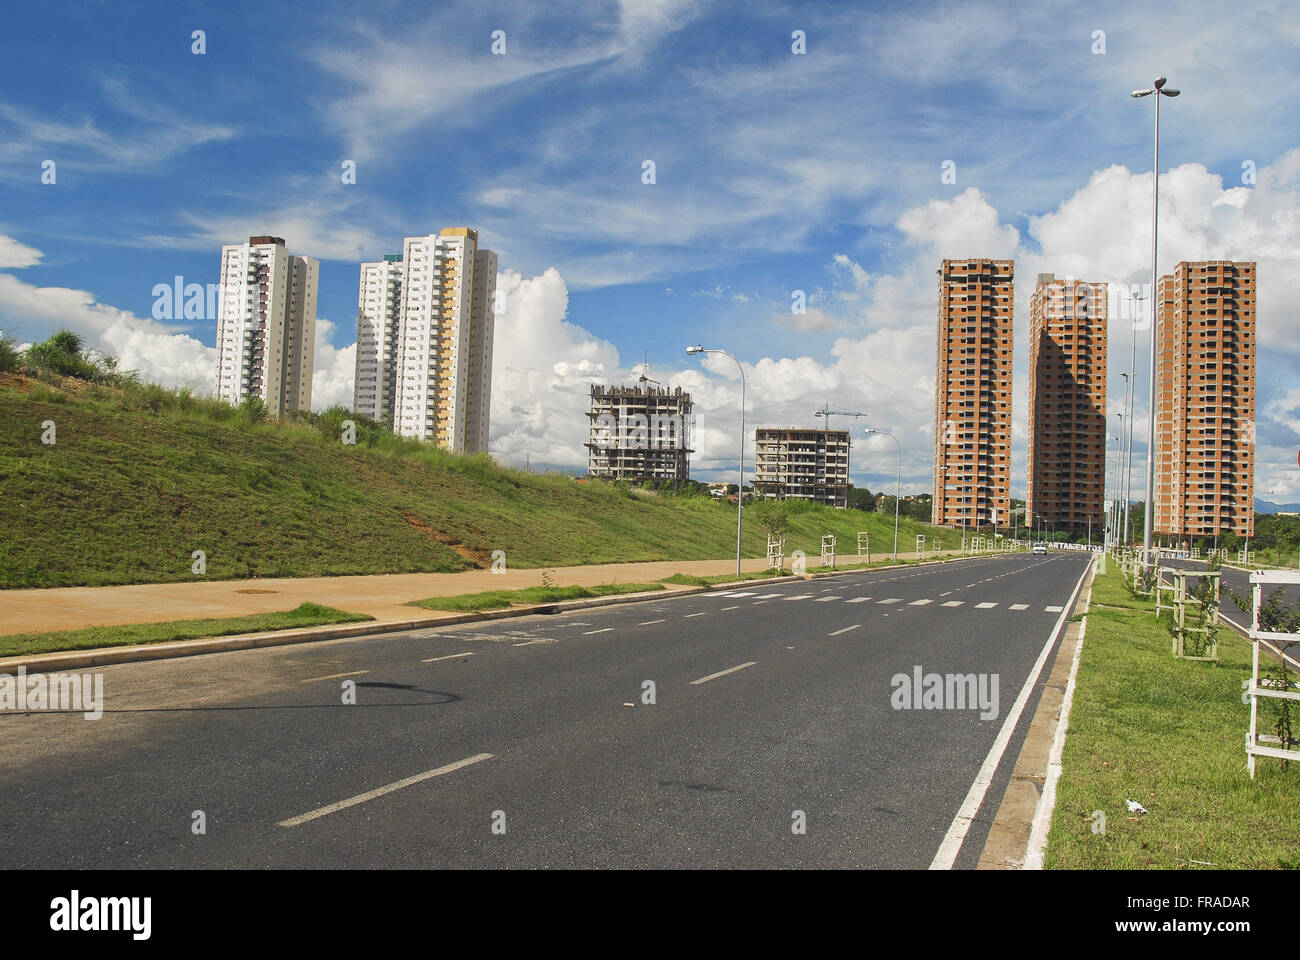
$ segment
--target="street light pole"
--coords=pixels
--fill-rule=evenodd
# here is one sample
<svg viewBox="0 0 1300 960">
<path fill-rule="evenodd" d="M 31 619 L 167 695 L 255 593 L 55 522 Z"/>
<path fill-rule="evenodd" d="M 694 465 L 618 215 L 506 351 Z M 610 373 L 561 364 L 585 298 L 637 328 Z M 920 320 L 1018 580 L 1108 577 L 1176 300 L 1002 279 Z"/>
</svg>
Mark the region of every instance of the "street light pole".
<svg viewBox="0 0 1300 960">
<path fill-rule="evenodd" d="M 898 559 L 899 502 L 901 495 L 901 445 L 896 436 L 889 432 L 876 429 L 869 428 L 864 432 L 869 435 L 874 434 L 889 436 L 895 443 L 898 449 L 897 456 L 897 466 L 895 508 L 894 543 L 893 558 L 896 564 Z"/>
<path fill-rule="evenodd" d="M 740 436 L 737 525 L 736 566 L 737 578 L 741 575 L 742 538 L 743 524 L 743 492 L 745 429 L 744 424 L 746 383 L 743 367 L 735 357 L 721 349 L 706 349 L 699 345 L 686 348 L 687 355 L 702 353 L 717 353 L 727 357 L 735 362 L 740 373 L 742 385 L 740 408 Z"/>
<path fill-rule="evenodd" d="M 1129 395 L 1128 408 L 1128 420 L 1129 430 L 1127 440 L 1127 451 L 1125 457 L 1125 473 L 1124 494 L 1125 510 L 1123 520 L 1123 540 L 1126 545 L 1130 536 L 1132 465 L 1132 441 L 1134 430 L 1133 414 L 1135 405 L 1136 387 L 1136 320 L 1138 304 L 1145 298 L 1140 295 L 1136 295 L 1131 298 L 1134 302 L 1131 336 L 1130 378 L 1128 378 Z M 1154 312 L 1152 323 L 1154 327 Z"/>
<path fill-rule="evenodd" d="M 1151 88 L 1132 91 L 1131 97 L 1138 98 L 1154 95 L 1153 210 L 1152 261 L 1152 314 L 1150 327 L 1149 406 L 1148 444 L 1145 477 L 1144 538 L 1143 565 L 1147 565 L 1152 547 L 1152 531 L 1155 472 L 1157 378 L 1157 328 L 1159 316 L 1158 269 L 1158 227 L 1159 127 L 1160 103 L 1162 96 L 1177 97 L 1181 91 L 1166 87 L 1167 77 L 1161 76 L 1156 79 Z"/>
</svg>

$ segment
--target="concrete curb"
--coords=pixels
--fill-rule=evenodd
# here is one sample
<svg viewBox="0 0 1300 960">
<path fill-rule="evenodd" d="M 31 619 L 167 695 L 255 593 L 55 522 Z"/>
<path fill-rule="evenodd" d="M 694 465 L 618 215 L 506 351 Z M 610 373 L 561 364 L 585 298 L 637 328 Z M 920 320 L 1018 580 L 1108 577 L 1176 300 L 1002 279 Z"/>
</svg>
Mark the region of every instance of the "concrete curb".
<svg viewBox="0 0 1300 960">
<path fill-rule="evenodd" d="M 415 618 L 395 621 L 369 621 L 309 628 L 272 631 L 179 642 L 108 647 L 0 658 L 0 674 L 11 674 L 20 668 L 45 671 L 84 668 L 284 645 L 366 637 L 372 635 L 497 620 L 693 594 L 736 589 L 747 585 L 780 583 L 859 573 L 869 573 L 997 556 L 1002 554 L 980 554 L 914 563 L 783 576 L 759 580 L 742 580 L 703 586 L 667 586 L 663 591 L 651 591 L 515 607 L 507 609 Z"/>
<path fill-rule="evenodd" d="M 1033 869 L 1032 858 L 1040 829 L 1043 842 L 1055 805 L 1055 787 L 1061 773 L 1060 752 L 1063 748 L 1074 685 L 1083 645 L 1083 634 L 1098 566 L 1095 558 L 1087 575 L 1086 589 L 1080 589 L 1069 616 L 1081 618 L 1077 621 L 1068 621 L 1046 679 L 1041 695 L 979 858 L 977 870 Z"/>
</svg>

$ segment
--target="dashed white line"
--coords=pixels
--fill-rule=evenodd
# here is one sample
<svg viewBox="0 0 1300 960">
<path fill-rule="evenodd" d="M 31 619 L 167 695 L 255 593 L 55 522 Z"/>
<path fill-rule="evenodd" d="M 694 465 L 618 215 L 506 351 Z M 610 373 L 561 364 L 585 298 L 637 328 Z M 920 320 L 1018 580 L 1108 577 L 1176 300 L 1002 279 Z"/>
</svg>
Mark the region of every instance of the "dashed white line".
<svg viewBox="0 0 1300 960">
<path fill-rule="evenodd" d="M 818 598 L 813 602 L 828 602 L 840 599 L 838 596 L 833 595 L 824 597 Z"/>
<path fill-rule="evenodd" d="M 881 604 L 891 604 L 898 603 L 902 602 L 902 598 L 889 598 L 878 601 Z"/>
<path fill-rule="evenodd" d="M 942 604 L 943 607 L 958 607 L 964 605 L 965 601 L 947 601 Z"/>
<path fill-rule="evenodd" d="M 746 668 L 755 665 L 757 661 L 750 661 L 706 676 L 690 682 L 692 686 L 713 680 Z"/>
<path fill-rule="evenodd" d="M 387 785 L 323 807 L 318 808 L 302 815 L 279 822 L 279 827 L 294 827 L 326 815 L 345 809 L 435 777 L 447 774 L 490 758 L 492 754 L 482 753 L 446 765 Z"/>
<path fill-rule="evenodd" d="M 690 618 L 702 616 L 707 615 L 706 612 L 700 612 L 696 613 L 690 614 L 684 616 L 684 618 Z"/>
<path fill-rule="evenodd" d="M 791 601 L 795 600 L 808 599 L 814 596 L 811 594 L 804 594 L 800 595 L 795 595 L 784 598 Z"/>
<path fill-rule="evenodd" d="M 1049 606 L 1051 605 L 1045 607 L 1045 612 L 1052 613 L 1059 613 L 1063 611 L 1063 606 Z"/>
<path fill-rule="evenodd" d="M 857 597 L 846 600 L 846 603 L 860 603 L 869 601 L 872 598 L 868 597 Z"/>
<path fill-rule="evenodd" d="M 1028 604 L 1011 604 L 1009 608 L 1010 610 L 1017 611 L 1028 609 Z"/>
<path fill-rule="evenodd" d="M 301 683 L 307 683 L 348 677 L 366 674 L 370 673 L 369 669 L 318 677 L 310 678 L 302 680 Z"/>
<path fill-rule="evenodd" d="M 616 628 L 601 628 L 596 630 L 588 631 L 584 631 L 584 635 L 589 635 L 598 634 L 606 632 L 611 632 Z"/>
<path fill-rule="evenodd" d="M 830 633 L 828 636 L 833 637 L 855 630 L 861 627 L 861 624 L 856 624 Z"/>
<path fill-rule="evenodd" d="M 441 661 L 451 659 L 457 659 L 474 655 L 474 651 L 468 651 L 460 653 L 442 656 L 427 659 L 420 661 L 423 663 L 428 663 Z"/>
<path fill-rule="evenodd" d="M 651 625 L 666 622 L 665 619 L 656 619 L 638 623 L 638 625 Z"/>
<path fill-rule="evenodd" d="M 739 609 L 739 605 L 732 605 L 734 606 L 729 606 L 721 609 L 722 612 Z"/>
<path fill-rule="evenodd" d="M 909 602 L 909 605 L 927 605 L 932 602 L 929 598 L 924 598 Z"/>
<path fill-rule="evenodd" d="M 977 609 L 989 609 L 994 608 L 998 606 L 998 602 L 982 602 L 975 605 Z"/>
<path fill-rule="evenodd" d="M 784 595 L 780 593 L 772 593 L 770 594 L 762 595 L 758 597 L 756 601 L 762 601 L 774 599 L 779 598 Z"/>
</svg>

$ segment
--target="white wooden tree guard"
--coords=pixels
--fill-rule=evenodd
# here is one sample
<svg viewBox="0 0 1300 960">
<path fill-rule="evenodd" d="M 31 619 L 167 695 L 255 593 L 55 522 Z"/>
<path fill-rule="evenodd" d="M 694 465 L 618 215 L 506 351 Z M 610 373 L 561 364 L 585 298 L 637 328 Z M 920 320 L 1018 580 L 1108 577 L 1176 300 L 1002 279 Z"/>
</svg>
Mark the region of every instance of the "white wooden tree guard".
<svg viewBox="0 0 1300 960">
<path fill-rule="evenodd" d="M 822 562 L 823 566 L 835 567 L 835 556 L 836 536 L 833 534 L 825 534 L 822 538 L 821 550 Z"/>
<path fill-rule="evenodd" d="M 916 554 L 920 557 L 924 552 L 926 539 L 925 535 L 916 535 Z"/>
<path fill-rule="evenodd" d="M 1155 585 L 1157 619 L 1163 610 L 1171 611 L 1173 635 L 1172 651 L 1175 658 L 1217 662 L 1217 641 L 1220 594 L 1220 572 L 1216 571 L 1163 567 L 1159 572 Z M 1188 587 L 1189 578 L 1209 583 L 1203 594 Z M 1190 625 L 1188 619 L 1189 611 L 1194 617 Z M 1162 602 L 1167 597 L 1170 603 Z"/>
<path fill-rule="evenodd" d="M 1244 564 L 1249 564 L 1253 555 L 1244 546 L 1237 551 L 1237 562 Z"/>
<path fill-rule="evenodd" d="M 767 554 L 768 568 L 779 571 L 783 569 L 785 537 L 777 537 L 769 533 L 767 539 Z"/>
<path fill-rule="evenodd" d="M 1200 559 L 1200 546 L 1193 546 L 1191 549 L 1191 559 Z"/>
<path fill-rule="evenodd" d="M 857 546 L 858 560 L 870 563 L 870 540 L 869 533 L 865 532 L 857 532 Z"/>
<path fill-rule="evenodd" d="M 1260 644 L 1265 641 L 1282 653 L 1300 639 L 1300 634 L 1276 632 L 1261 628 L 1259 621 L 1264 585 L 1300 585 L 1300 571 L 1261 571 L 1251 572 L 1253 608 L 1250 636 L 1253 645 L 1252 676 L 1250 687 L 1251 708 L 1250 723 L 1246 739 L 1246 750 L 1250 778 L 1255 778 L 1255 757 L 1270 757 L 1285 760 L 1300 760 L 1300 749 L 1290 749 L 1296 742 L 1294 737 L 1286 744 L 1278 736 L 1259 732 L 1259 698 L 1300 701 L 1300 687 L 1293 681 L 1285 685 L 1280 681 L 1260 676 Z M 1284 669 L 1283 676 L 1289 676 Z"/>
</svg>

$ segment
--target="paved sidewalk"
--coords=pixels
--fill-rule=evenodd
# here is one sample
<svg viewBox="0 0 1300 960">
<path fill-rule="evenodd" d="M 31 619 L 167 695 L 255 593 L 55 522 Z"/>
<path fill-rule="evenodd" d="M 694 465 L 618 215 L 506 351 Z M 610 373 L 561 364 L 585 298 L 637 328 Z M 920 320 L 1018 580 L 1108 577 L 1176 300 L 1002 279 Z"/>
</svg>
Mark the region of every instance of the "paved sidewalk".
<svg viewBox="0 0 1300 960">
<path fill-rule="evenodd" d="M 665 561 L 508 570 L 498 575 L 481 569 L 456 573 L 407 574 L 214 581 L 100 587 L 0 590 L 0 634 L 76 629 L 101 625 L 117 625 L 232 616 L 290 610 L 305 602 L 315 602 L 351 612 L 368 614 L 383 622 L 437 614 L 405 605 L 411 600 L 499 589 L 516 589 L 541 585 L 543 572 L 548 572 L 554 586 L 650 582 L 679 573 L 709 576 L 734 572 L 735 559 L 697 561 Z M 765 569 L 765 558 L 743 560 L 743 571 Z M 843 563 L 857 562 L 855 557 L 840 557 Z M 810 566 L 819 562 L 820 557 L 809 557 Z M 900 560 L 912 558 L 915 554 L 899 554 Z"/>
</svg>

